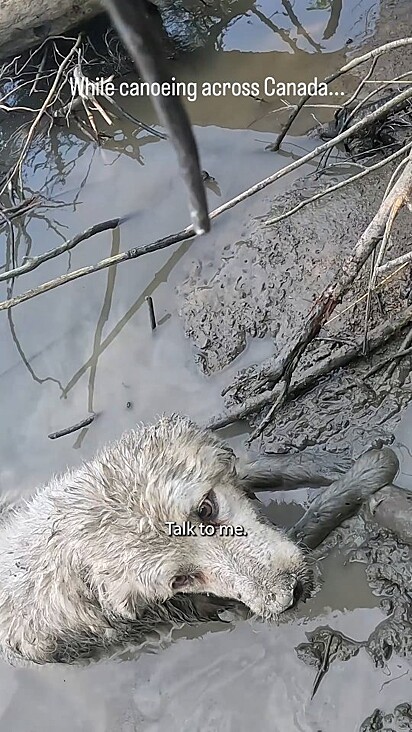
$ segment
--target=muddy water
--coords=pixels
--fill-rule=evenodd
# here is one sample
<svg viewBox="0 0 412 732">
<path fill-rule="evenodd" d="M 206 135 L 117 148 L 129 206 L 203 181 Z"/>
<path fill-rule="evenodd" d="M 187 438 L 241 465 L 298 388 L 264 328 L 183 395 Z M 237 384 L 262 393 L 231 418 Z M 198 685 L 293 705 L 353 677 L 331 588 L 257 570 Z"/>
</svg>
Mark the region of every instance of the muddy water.
<svg viewBox="0 0 412 732">
<path fill-rule="evenodd" d="M 246 220 L 266 213 L 269 199 L 285 189 L 279 185 L 216 221 L 210 235 L 192 243 L 186 243 L 70 284 L 0 316 L 0 384 L 2 427 L 0 438 L 0 486 L 28 491 L 51 474 L 90 456 L 97 448 L 140 420 L 151 420 L 161 412 L 180 411 L 200 421 L 221 410 L 220 390 L 239 368 L 270 355 L 271 341 L 251 339 L 232 365 L 209 379 L 195 365 L 200 355 L 185 338 L 175 305 L 175 285 L 190 272 L 210 268 L 215 251 L 224 252 L 225 242 L 240 239 Z M 62 667 L 15 670 L 0 663 L 0 732 L 40 732 L 51 727 L 65 732 L 204 731 L 260 730 L 350 732 L 377 706 L 390 709 L 409 697 L 405 662 L 394 657 L 383 671 L 375 671 L 364 652 L 348 662 L 336 662 L 311 703 L 309 698 L 316 670 L 302 664 L 293 650 L 315 626 L 330 625 L 358 640 L 365 639 L 383 616 L 365 578 L 362 564 L 347 564 L 337 551 L 322 562 L 323 588 L 293 619 L 285 619 L 279 627 L 245 623 L 212 625 L 182 634 L 159 654 L 131 653 L 82 668 Z M 47 264 L 15 282 L 14 293 L 127 248 L 151 241 L 187 225 L 186 201 L 170 145 L 144 132 L 138 133 L 130 123 L 114 123 L 114 138 L 99 148 L 64 129 L 38 145 L 27 166 L 27 184 L 52 202 L 26 217 L 25 226 L 17 235 L 17 259 L 47 250 L 101 219 L 131 215 L 118 231 L 89 240 L 64 257 Z M 250 3 L 218 38 L 218 51 L 210 44 L 173 62 L 175 75 L 188 81 L 262 79 L 270 73 L 284 80 L 307 80 L 338 68 L 345 56 L 345 43 L 351 38 L 355 44 L 373 32 L 378 3 L 368 0 L 341 3 L 301 0 L 291 4 L 266 0 L 258 5 Z M 263 152 L 283 118 L 278 98 L 268 104 L 250 99 L 219 99 L 189 103 L 204 167 L 218 182 L 208 194 L 211 208 L 284 165 L 287 160 L 314 145 L 304 134 L 313 121 L 308 112 L 279 156 Z M 81 420 L 91 410 L 99 415 L 90 428 L 52 443 L 46 434 Z M 283 504 L 278 520 L 286 525 L 298 516 L 308 495 L 301 490 Z M 127 99 L 122 102 L 149 124 L 156 123 L 149 103 Z M 159 328 L 151 333 L 145 297 L 153 296 Z M 408 428 L 400 436 L 405 464 L 403 480 L 408 482 Z M 229 430 L 226 435 L 237 448 L 243 443 L 242 431 Z"/>
</svg>

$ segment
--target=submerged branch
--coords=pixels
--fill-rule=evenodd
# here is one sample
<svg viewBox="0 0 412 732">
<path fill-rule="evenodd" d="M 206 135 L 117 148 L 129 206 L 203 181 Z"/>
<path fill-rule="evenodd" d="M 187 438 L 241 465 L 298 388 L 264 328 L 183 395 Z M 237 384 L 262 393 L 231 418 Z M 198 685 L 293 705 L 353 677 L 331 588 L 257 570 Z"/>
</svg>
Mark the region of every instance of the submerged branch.
<svg viewBox="0 0 412 732">
<path fill-rule="evenodd" d="M 88 426 L 95 420 L 96 414 L 92 414 L 87 417 L 78 423 L 69 427 L 60 430 L 49 434 L 48 437 L 49 439 L 54 440 L 59 438 L 73 433 L 83 428 Z"/>
<path fill-rule="evenodd" d="M 112 220 L 105 221 L 95 225 L 87 229 L 82 233 L 77 235 L 54 249 L 47 251 L 43 254 L 29 259 L 22 265 L 13 269 L 7 270 L 0 275 L 0 282 L 10 279 L 34 270 L 43 263 L 64 253 L 71 250 L 81 242 L 97 234 L 107 230 L 116 228 L 121 221 L 120 217 Z"/>
<path fill-rule="evenodd" d="M 127 251 L 102 260 L 94 265 L 87 266 L 60 276 L 26 292 L 13 298 L 0 302 L 0 311 L 9 309 L 17 305 L 70 282 L 128 260 L 135 259 L 146 254 L 161 250 L 196 235 L 191 226 L 187 229 L 176 234 L 164 238 L 140 248 L 134 248 Z"/>
</svg>

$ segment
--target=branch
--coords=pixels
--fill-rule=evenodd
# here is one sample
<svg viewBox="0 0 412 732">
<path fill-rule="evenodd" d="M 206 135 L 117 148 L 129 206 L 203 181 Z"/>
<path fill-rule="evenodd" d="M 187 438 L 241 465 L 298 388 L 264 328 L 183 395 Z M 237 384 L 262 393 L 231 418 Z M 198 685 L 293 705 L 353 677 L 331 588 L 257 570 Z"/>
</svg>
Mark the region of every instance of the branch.
<svg viewBox="0 0 412 732">
<path fill-rule="evenodd" d="M 139 248 L 134 248 L 115 256 L 102 260 L 94 265 L 77 270 L 45 283 L 14 298 L 0 302 L 0 311 L 9 309 L 36 296 L 84 276 L 100 271 L 110 266 L 154 252 L 196 236 L 193 226 L 189 226 L 179 232 L 171 235 Z M 320 146 L 313 151 L 251 187 L 211 212 L 209 218 L 212 220 L 286 175 L 295 170 L 346 138 L 368 126 L 371 122 L 385 116 L 398 103 L 412 97 L 412 89 L 408 89 L 393 98 L 374 112 L 358 122 L 335 138 Z"/>
<path fill-rule="evenodd" d="M 82 38 L 80 33 L 75 44 L 59 66 L 53 83 L 42 105 L 30 127 L 18 160 L 9 172 L 7 176 L 4 184 L 0 192 L 0 196 L 6 191 L 9 183 L 17 173 L 20 177 L 23 163 L 32 141 L 37 126 L 43 116 L 53 97 L 56 91 L 64 71 L 71 59 L 79 48 Z"/>
<path fill-rule="evenodd" d="M 330 75 L 325 78 L 323 83 L 329 84 L 357 66 L 371 59 L 374 59 L 385 53 L 394 49 L 403 47 L 412 44 L 412 38 L 406 38 L 393 41 L 383 45 L 363 55 L 352 60 L 346 64 L 339 70 Z M 305 104 L 313 95 L 307 93 L 296 106 L 294 110 L 280 132 L 275 143 L 267 148 L 273 151 L 278 151 L 283 140 L 297 116 Z"/>
<path fill-rule="evenodd" d="M 43 263 L 63 253 L 71 250 L 81 242 L 97 234 L 107 230 L 116 228 L 122 220 L 119 218 L 115 218 L 92 226 L 54 249 L 48 251 L 36 257 L 30 258 L 22 265 L 13 269 L 5 271 L 3 274 L 0 274 L 0 282 L 13 278 L 31 271 L 35 269 Z"/>
<path fill-rule="evenodd" d="M 349 137 L 368 127 L 372 123 L 387 116 L 388 112 L 401 103 L 412 97 L 412 88 L 410 88 L 392 98 L 376 110 L 363 118 L 349 128 L 338 135 L 272 175 L 264 179 L 213 211 L 210 215 L 211 219 L 215 218 L 222 213 L 230 209 L 239 203 L 258 192 L 309 162 Z"/>
<path fill-rule="evenodd" d="M 153 127 L 146 124 L 137 118 L 132 115 L 120 105 L 111 97 L 109 95 L 103 94 L 104 98 L 114 107 L 120 116 L 121 116 L 137 125 L 141 128 L 155 136 L 161 139 L 167 139 L 167 135 L 160 132 Z"/>
<path fill-rule="evenodd" d="M 291 400 L 314 387 L 319 379 L 363 356 L 363 338 L 353 344 L 342 346 L 331 355 L 305 371 L 302 377 L 293 381 L 286 400 Z M 224 414 L 210 420 L 207 425 L 208 429 L 215 430 L 225 427 L 234 422 L 242 420 L 259 411 L 274 401 L 274 394 L 272 390 L 267 390 L 258 396 L 247 399 L 243 403 Z M 412 305 L 397 316 L 386 321 L 369 332 L 369 351 L 373 352 L 399 333 L 405 327 L 412 322 Z"/>
<path fill-rule="evenodd" d="M 265 226 L 270 226 L 276 224 L 285 219 L 293 215 L 300 210 L 311 203 L 315 202 L 325 196 L 361 179 L 367 175 L 385 166 L 407 152 L 412 149 L 412 141 L 391 155 L 343 181 L 329 187 L 315 194 L 311 197 L 302 201 L 291 209 L 273 218 L 269 219 L 265 222 Z"/>
<path fill-rule="evenodd" d="M 102 260 L 96 264 L 79 269 L 56 278 L 13 298 L 0 302 L 0 311 L 9 309 L 19 304 L 67 283 L 117 264 L 133 259 L 135 259 L 146 254 L 161 250 L 174 244 L 195 236 L 192 226 L 187 229 L 177 234 L 166 237 L 148 245 L 139 248 L 135 248 L 111 257 Z"/>
<path fill-rule="evenodd" d="M 400 347 L 400 351 L 395 355 L 392 361 L 387 368 L 383 376 L 383 381 L 387 380 L 390 378 L 396 367 L 396 363 L 400 353 L 405 355 L 405 353 L 412 344 L 412 330 L 409 330 L 408 334 L 407 334 L 402 342 Z"/>
<path fill-rule="evenodd" d="M 90 425 L 94 420 L 97 414 L 92 414 L 87 417 L 78 423 L 69 427 L 60 430 L 49 434 L 48 437 L 49 439 L 54 440 L 59 438 L 73 433 L 81 429 Z"/>
<path fill-rule="evenodd" d="M 397 360 L 405 357 L 412 354 L 412 347 L 402 349 L 396 353 L 386 358 L 373 366 L 363 377 L 364 379 L 369 378 L 377 373 L 385 366 L 394 362 L 396 363 Z"/>
<path fill-rule="evenodd" d="M 378 269 L 378 275 L 382 275 L 389 271 L 398 267 L 405 266 L 408 264 L 412 263 L 412 252 L 410 251 L 405 254 L 391 260 L 382 265 Z"/>
<path fill-rule="evenodd" d="M 407 202 L 412 184 L 412 162 L 410 158 L 404 170 L 392 190 L 383 201 L 378 211 L 358 241 L 352 252 L 340 266 L 338 273 L 317 300 L 302 327 L 291 340 L 291 344 L 284 348 L 277 358 L 271 360 L 262 367 L 259 373 L 259 378 L 263 381 L 270 382 L 272 387 L 278 383 L 281 379 L 287 377 L 291 368 L 295 368 L 302 355 L 313 338 L 317 336 L 321 328 L 349 289 L 362 267 L 374 249 L 377 243 L 383 236 L 388 219 L 394 206 L 398 206 L 400 201 Z M 239 381 L 249 380 L 247 378 Z"/>
</svg>

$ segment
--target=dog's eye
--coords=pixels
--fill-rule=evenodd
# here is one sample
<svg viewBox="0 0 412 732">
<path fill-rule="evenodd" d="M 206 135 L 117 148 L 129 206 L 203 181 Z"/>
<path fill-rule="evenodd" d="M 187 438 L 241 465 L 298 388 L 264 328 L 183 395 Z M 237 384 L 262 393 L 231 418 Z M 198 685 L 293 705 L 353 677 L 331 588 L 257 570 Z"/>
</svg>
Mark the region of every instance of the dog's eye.
<svg viewBox="0 0 412 732">
<path fill-rule="evenodd" d="M 217 517 L 218 511 L 218 507 L 216 497 L 214 491 L 210 491 L 204 498 L 199 506 L 198 511 L 198 515 L 201 520 L 205 522 L 207 521 L 210 522 L 214 521 Z"/>
<path fill-rule="evenodd" d="M 181 575 L 177 575 L 174 579 L 172 583 L 172 588 L 175 590 L 180 589 L 186 585 L 191 581 L 191 577 L 188 575 L 183 574 Z"/>
</svg>

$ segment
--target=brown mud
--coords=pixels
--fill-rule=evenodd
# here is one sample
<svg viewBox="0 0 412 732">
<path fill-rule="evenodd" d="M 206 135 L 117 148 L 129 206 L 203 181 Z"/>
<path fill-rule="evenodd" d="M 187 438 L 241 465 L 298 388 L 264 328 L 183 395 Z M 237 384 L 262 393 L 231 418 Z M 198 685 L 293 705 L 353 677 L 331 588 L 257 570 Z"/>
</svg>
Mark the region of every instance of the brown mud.
<svg viewBox="0 0 412 732">
<path fill-rule="evenodd" d="M 275 228 L 264 228 L 264 221 L 335 177 L 314 181 L 315 166 L 307 165 L 301 174 L 280 182 L 213 222 L 212 234 L 70 284 L 0 316 L 1 369 L 0 487 L 29 491 L 51 475 L 92 455 L 97 448 L 141 420 L 151 421 L 161 412 L 179 411 L 202 423 L 223 410 L 221 391 L 239 371 L 276 353 L 378 208 L 390 173 L 375 176 L 305 210 Z M 49 727 L 68 732 L 155 732 L 168 728 L 173 732 L 229 732 L 259 727 L 261 731 L 356 732 L 365 719 L 368 732 L 404 722 L 408 712 L 401 707 L 410 696 L 410 549 L 388 530 L 378 526 L 367 509 L 345 523 L 319 552 L 320 584 L 314 597 L 276 627 L 233 621 L 180 630 L 140 653 L 135 648 L 83 668 L 13 669 L 0 663 L 0 732 L 42 732 Z M 58 261 L 52 260 L 14 284 L 16 294 L 47 279 L 165 235 L 187 225 L 186 200 L 171 145 L 124 121 L 116 122 L 113 137 L 98 148 L 72 130 L 61 129 L 38 142 L 27 160 L 26 173 L 31 189 L 43 191 L 45 201 L 18 226 L 16 243 L 18 260 L 41 253 L 100 220 L 134 213 L 118 231 L 102 234 Z M 324 38 L 335 3 L 302 2 L 273 4 L 232 2 L 233 21 L 209 43 L 186 44 L 193 51 L 175 60 L 173 70 L 182 79 L 262 77 L 271 72 L 286 80 L 319 78 L 365 48 L 411 32 L 408 2 L 361 0 L 353 9 L 343 8 L 333 33 Z M 343 370 L 281 410 L 255 449 L 336 453 L 338 463 L 356 456 L 377 440 L 394 445 L 402 464 L 397 484 L 411 490 L 410 359 L 406 357 L 395 372 L 396 381 L 379 385 L 380 374 L 365 383 L 360 379 L 370 366 L 368 361 Z M 189 106 L 205 169 L 217 182 L 208 192 L 211 209 L 317 145 L 307 133 L 315 124 L 312 113 L 324 123 L 331 111 L 304 110 L 279 154 L 264 151 L 286 118 L 278 98 L 265 103 L 252 99 L 199 99 Z M 286 527 L 294 523 L 306 509 L 313 491 L 261 495 L 269 516 Z M 359 308 L 331 324 L 321 336 L 348 339 L 363 333 L 363 310 Z M 394 281 L 381 295 L 387 315 L 397 311 L 410 298 L 408 277 Z M 410 245 L 406 212 L 396 221 L 394 256 Z M 148 124 L 157 124 L 149 102 L 125 99 L 123 104 Z M 97 414 L 92 424 L 77 433 L 52 441 L 46 436 L 81 421 L 91 413 Z M 249 428 L 244 421 L 221 433 L 240 452 Z M 329 668 L 311 701 L 313 685 L 331 633 Z M 152 295 L 158 327 L 151 332 L 146 298 Z M 351 77 L 338 88 L 352 92 L 359 80 Z M 381 64 L 383 76 L 393 72 L 392 57 Z M 361 279 L 348 299 L 364 291 Z M 380 322 L 381 314 L 374 306 L 372 324 Z M 384 500 L 371 511 L 387 513 Z M 243 397 L 231 391 L 227 405 Z M 403 26 L 393 23 L 394 13 L 403 21 Z M 408 63 L 405 50 L 397 58 Z M 342 167 L 332 173 L 339 180 Z"/>
<path fill-rule="evenodd" d="M 199 263 L 178 289 L 186 331 L 202 354 L 200 364 L 205 374 L 211 374 L 229 365 L 243 349 L 248 337 L 272 337 L 275 357 L 287 342 L 290 334 L 308 312 L 315 297 L 324 290 L 378 209 L 393 169 L 374 173 L 307 207 L 282 222 L 266 228 L 266 222 L 340 179 L 338 167 L 317 180 L 313 171 L 280 196 L 275 196 L 266 217 L 250 218 L 239 237 L 217 249 L 213 263 L 206 269 Z M 400 421 L 404 420 L 406 433 L 410 428 L 411 412 L 407 410 L 412 395 L 411 362 L 409 356 L 395 369 L 395 379 L 382 384 L 382 371 L 364 382 L 363 377 L 380 354 L 389 352 L 387 348 L 327 378 L 308 393 L 287 404 L 276 413 L 259 444 L 260 449 L 278 452 L 322 449 L 356 456 L 378 440 L 384 444 L 393 444 Z M 376 666 L 384 667 L 393 654 L 412 661 L 412 555 L 411 540 L 412 502 L 387 489 L 372 510 L 346 522 L 325 545 L 336 546 L 351 560 L 364 563 L 368 584 L 381 599 L 381 607 L 387 617 L 363 640 L 346 639 L 339 631 L 318 629 L 310 634 L 308 643 L 299 646 L 297 654 L 307 662 L 319 665 L 326 646 L 325 634 L 333 634 L 332 652 L 334 660 L 349 660 L 364 648 Z M 362 337 L 364 326 L 364 304 L 360 303 L 322 329 L 315 348 L 318 358 L 331 352 L 330 340 L 340 344 Z M 410 34 L 412 27 L 406 3 L 383 2 L 375 34 L 364 49 Z M 410 271 L 388 283 L 372 307 L 370 328 L 409 304 L 411 296 Z M 380 61 L 378 77 L 387 79 L 410 69 L 412 57 L 408 51 Z M 410 239 L 410 214 L 405 212 L 397 219 L 390 256 L 395 257 L 407 250 Z M 229 389 L 224 398 L 228 408 L 239 404 L 253 393 L 253 379 L 249 387 Z M 367 289 L 368 271 L 364 271 L 337 311 L 359 298 Z M 309 349 L 298 370 L 313 365 L 313 349 Z M 405 444 L 397 444 L 404 456 L 409 455 L 410 439 L 405 437 Z M 262 414 L 247 418 L 252 427 L 261 422 Z M 344 154 L 337 160 L 351 169 L 350 161 Z M 397 536 L 384 528 L 393 529 L 396 524 L 400 528 Z M 410 478 L 404 477 L 405 488 L 412 489 Z M 389 353 L 400 346 L 390 344 Z M 246 373 L 253 376 L 253 366 Z"/>
</svg>

